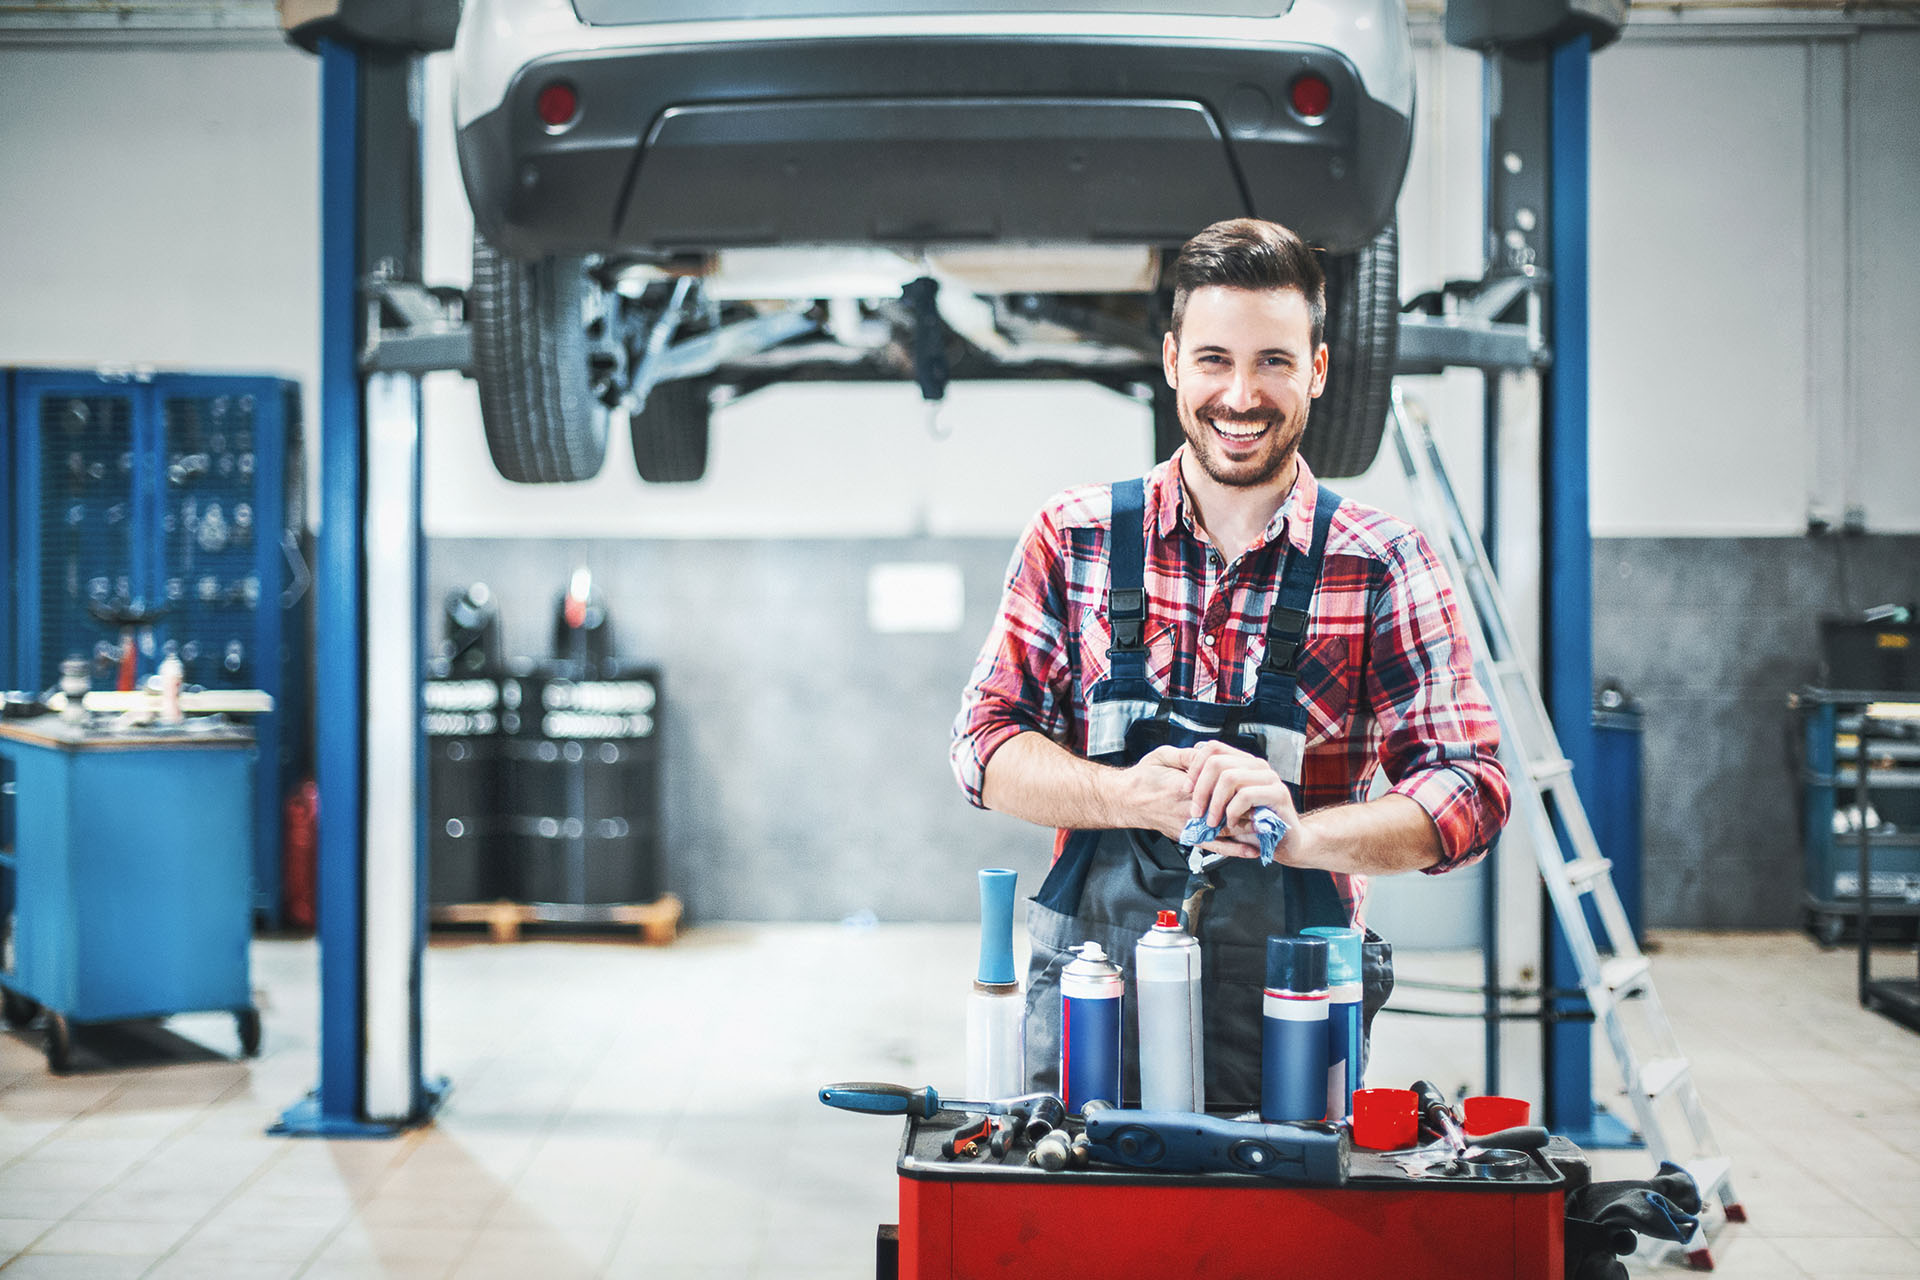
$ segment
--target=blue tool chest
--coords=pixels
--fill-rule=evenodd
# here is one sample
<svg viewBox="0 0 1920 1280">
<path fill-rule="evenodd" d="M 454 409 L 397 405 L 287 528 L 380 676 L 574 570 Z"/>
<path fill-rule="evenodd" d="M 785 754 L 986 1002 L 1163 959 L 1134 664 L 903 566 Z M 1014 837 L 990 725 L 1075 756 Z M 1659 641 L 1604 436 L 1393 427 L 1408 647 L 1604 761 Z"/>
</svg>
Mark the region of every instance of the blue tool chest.
<svg viewBox="0 0 1920 1280">
<path fill-rule="evenodd" d="M 137 632 L 136 675 L 143 682 L 170 650 L 182 660 L 186 683 L 210 689 L 262 689 L 274 698 L 275 710 L 250 721 L 260 752 L 253 806 L 252 901 L 257 917 L 276 926 L 281 916 L 281 816 L 285 794 L 308 769 L 307 602 L 298 385 L 275 377 L 173 373 L 149 374 L 21 369 L 0 372 L 0 450 L 8 474 L 0 486 L 0 548 L 9 567 L 7 622 L 0 633 L 0 682 L 26 691 L 54 688 L 62 659 L 88 658 L 93 688 L 115 688 L 122 634 L 104 615 L 130 611 L 159 616 Z"/>
</svg>

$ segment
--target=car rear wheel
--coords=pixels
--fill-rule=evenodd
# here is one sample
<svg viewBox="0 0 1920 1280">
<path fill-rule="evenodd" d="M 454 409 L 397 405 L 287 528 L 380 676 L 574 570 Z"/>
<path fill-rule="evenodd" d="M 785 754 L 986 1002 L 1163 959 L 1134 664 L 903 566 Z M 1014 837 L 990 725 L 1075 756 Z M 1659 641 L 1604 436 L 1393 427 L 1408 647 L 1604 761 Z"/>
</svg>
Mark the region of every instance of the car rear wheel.
<svg viewBox="0 0 1920 1280">
<path fill-rule="evenodd" d="M 1330 349 L 1328 380 L 1323 393 L 1312 408 L 1301 450 L 1318 477 L 1339 478 L 1360 475 L 1372 465 L 1384 434 L 1396 362 L 1399 311 L 1397 225 L 1391 221 L 1370 244 L 1352 254 L 1327 257 L 1327 308 L 1326 339 Z"/>
<path fill-rule="evenodd" d="M 636 468 L 643 480 L 655 483 L 681 483 L 697 481 L 704 477 L 708 455 L 711 417 L 711 383 L 704 379 L 669 382 L 652 387 L 643 410 L 630 418 L 630 431 Z"/>
<path fill-rule="evenodd" d="M 484 432 L 494 465 L 504 478 L 521 483 L 560 483 L 588 480 L 599 472 L 606 452 L 609 424 L 624 369 L 624 355 L 611 321 L 618 301 L 591 276 L 586 258 L 557 256 L 527 262 L 507 257 L 477 235 L 474 244 L 470 315 L 474 340 L 473 373 L 479 389 Z"/>
</svg>

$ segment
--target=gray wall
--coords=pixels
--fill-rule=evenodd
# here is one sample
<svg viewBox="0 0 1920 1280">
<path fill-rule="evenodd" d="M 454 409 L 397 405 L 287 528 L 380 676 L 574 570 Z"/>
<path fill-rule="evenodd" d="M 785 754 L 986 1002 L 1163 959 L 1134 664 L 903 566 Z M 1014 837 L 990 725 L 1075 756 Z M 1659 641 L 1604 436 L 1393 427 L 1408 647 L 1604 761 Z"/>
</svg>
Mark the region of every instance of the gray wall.
<svg viewBox="0 0 1920 1280">
<path fill-rule="evenodd" d="M 1010 539 L 721 540 L 490 540 L 438 538 L 429 544 L 429 601 L 474 581 L 485 581 L 499 598 L 508 652 L 535 657 L 548 653 L 554 602 L 575 566 L 586 565 L 606 594 L 619 654 L 661 668 L 665 882 L 699 919 L 835 920 L 864 910 L 889 920 L 977 920 L 977 868 L 1013 866 L 1030 893 L 1050 859 L 1051 833 L 969 807 L 948 769 L 946 749 L 961 690 L 995 610 Z M 965 619 L 957 633 L 877 634 L 867 626 L 867 573 L 875 563 L 942 562 L 960 566 L 966 587 Z"/>
<path fill-rule="evenodd" d="M 1789 691 L 1816 678 L 1819 667 L 1818 619 L 1885 602 L 1912 604 L 1920 599 L 1920 536 L 1805 538 L 1608 538 L 1595 541 L 1595 674 L 1619 681 L 1644 704 L 1644 899 L 1647 922 L 1653 926 L 1758 927 L 1789 925 L 1801 920 L 1802 888 L 1795 717 L 1785 704 Z"/>
</svg>

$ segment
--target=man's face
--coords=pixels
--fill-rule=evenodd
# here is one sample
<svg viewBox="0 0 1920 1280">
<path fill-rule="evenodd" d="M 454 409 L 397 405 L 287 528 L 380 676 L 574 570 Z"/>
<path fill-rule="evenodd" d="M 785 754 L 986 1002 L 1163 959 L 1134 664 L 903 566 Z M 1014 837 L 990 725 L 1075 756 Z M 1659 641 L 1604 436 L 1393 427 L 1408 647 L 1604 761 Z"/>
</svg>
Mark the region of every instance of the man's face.
<svg viewBox="0 0 1920 1280">
<path fill-rule="evenodd" d="M 1163 343 L 1164 374 L 1176 393 L 1177 410 L 1192 456 L 1208 477 L 1225 486 L 1248 487 L 1269 483 L 1289 467 L 1305 428 L 1311 399 L 1323 393 L 1328 348 L 1311 344 L 1311 318 L 1305 294 L 1296 288 L 1254 290 L 1215 285 L 1202 287 L 1189 295 L 1179 338 L 1169 333 Z"/>
</svg>

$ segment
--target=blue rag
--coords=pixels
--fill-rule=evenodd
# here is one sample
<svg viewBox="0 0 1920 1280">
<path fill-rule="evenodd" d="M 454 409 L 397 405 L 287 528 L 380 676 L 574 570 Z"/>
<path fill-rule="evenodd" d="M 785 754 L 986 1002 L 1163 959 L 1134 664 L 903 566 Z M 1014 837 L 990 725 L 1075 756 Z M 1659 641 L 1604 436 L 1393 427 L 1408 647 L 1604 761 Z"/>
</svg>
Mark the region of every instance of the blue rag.
<svg viewBox="0 0 1920 1280">
<path fill-rule="evenodd" d="M 1260 861 L 1263 866 L 1271 866 L 1276 849 L 1287 833 L 1288 826 L 1271 807 L 1260 805 L 1253 810 L 1253 823 L 1260 846 Z M 1216 839 L 1220 833 L 1220 828 L 1207 822 L 1203 815 L 1189 820 L 1183 829 L 1180 839 L 1181 845 L 1189 849 Z"/>
</svg>

